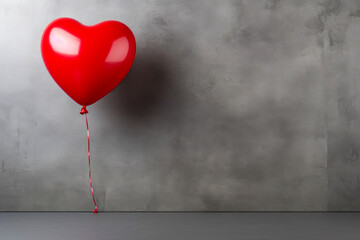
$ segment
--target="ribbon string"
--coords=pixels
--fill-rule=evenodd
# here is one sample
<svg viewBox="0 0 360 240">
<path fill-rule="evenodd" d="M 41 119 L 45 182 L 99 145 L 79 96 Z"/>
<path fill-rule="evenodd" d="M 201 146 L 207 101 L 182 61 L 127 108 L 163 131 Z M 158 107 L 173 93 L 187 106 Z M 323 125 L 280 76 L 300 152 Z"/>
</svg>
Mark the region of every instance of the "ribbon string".
<svg viewBox="0 0 360 240">
<path fill-rule="evenodd" d="M 91 172 L 90 155 L 90 143 L 89 128 L 87 115 L 88 111 L 87 112 L 86 106 L 83 106 L 83 107 L 80 112 L 81 115 L 84 115 L 85 113 L 86 121 L 87 132 L 88 146 L 88 155 L 89 173 L 89 179 L 91 191 L 94 204 L 95 208 L 93 211 L 94 213 L 98 213 L 96 201 L 95 199 L 93 187 L 91 177 Z"/>
</svg>

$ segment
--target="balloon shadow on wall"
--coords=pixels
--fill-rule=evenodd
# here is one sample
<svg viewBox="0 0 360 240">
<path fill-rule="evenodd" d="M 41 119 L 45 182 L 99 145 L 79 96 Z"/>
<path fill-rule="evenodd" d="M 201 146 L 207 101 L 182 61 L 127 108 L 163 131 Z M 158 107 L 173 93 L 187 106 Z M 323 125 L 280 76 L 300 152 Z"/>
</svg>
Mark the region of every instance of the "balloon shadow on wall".
<svg viewBox="0 0 360 240">
<path fill-rule="evenodd" d="M 147 119 L 154 115 L 161 106 L 166 97 L 167 92 L 172 86 L 171 80 L 168 69 L 166 56 L 154 54 L 150 52 L 140 53 L 139 52 L 136 56 L 134 63 L 129 73 L 120 85 L 112 92 L 109 95 L 104 102 L 109 101 L 106 103 L 106 110 L 110 110 L 111 114 L 117 115 L 120 114 L 122 118 L 127 118 L 134 121 Z"/>
</svg>

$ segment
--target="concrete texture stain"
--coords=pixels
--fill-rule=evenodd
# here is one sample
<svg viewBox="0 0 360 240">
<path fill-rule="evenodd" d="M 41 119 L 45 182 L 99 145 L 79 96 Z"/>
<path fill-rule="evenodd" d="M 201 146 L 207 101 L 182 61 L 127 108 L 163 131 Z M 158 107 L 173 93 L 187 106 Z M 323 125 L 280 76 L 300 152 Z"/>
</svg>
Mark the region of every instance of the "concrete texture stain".
<svg viewBox="0 0 360 240">
<path fill-rule="evenodd" d="M 66 2 L 45 0 L 28 3 L 18 0 L 10 1 L 0 0 L 0 122 L 1 126 L 0 147 L 1 170 L 0 179 L 0 210 L 14 211 L 29 210 L 34 211 L 89 210 L 93 206 L 87 176 L 85 121 L 79 114 L 80 107 L 65 95 L 51 79 L 42 62 L 39 45 L 42 31 L 51 20 L 58 17 L 73 17 L 88 25 L 110 19 L 122 21 L 132 29 L 137 40 L 137 54 L 133 67 L 124 81 L 105 98 L 88 108 L 92 143 L 92 167 L 95 192 L 100 211 L 182 211 L 245 211 L 360 210 L 360 162 L 360 99 L 359 92 L 360 20 L 358 12 L 360 1 L 283 1 L 279 0 L 241 1 L 230 0 L 209 2 L 204 0 L 186 1 L 132 1 L 98 0 Z"/>
<path fill-rule="evenodd" d="M 356 10 L 352 12 L 348 15 L 351 17 L 360 17 L 360 10 Z"/>
</svg>

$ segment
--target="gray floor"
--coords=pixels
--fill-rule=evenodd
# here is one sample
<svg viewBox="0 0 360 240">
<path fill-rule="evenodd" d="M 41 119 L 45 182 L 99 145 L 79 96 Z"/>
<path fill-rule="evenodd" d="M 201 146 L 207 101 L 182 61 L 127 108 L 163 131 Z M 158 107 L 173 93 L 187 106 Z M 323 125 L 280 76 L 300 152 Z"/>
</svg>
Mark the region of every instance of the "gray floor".
<svg viewBox="0 0 360 240">
<path fill-rule="evenodd" d="M 208 240 L 215 239 L 219 240 L 234 239 L 274 239 L 278 240 L 282 239 L 293 240 L 299 239 L 304 240 L 314 239 L 339 240 L 354 239 L 358 240 L 360 235 L 360 213 L 139 213 L 101 213 L 97 214 L 73 212 L 1 212 L 0 217 L 0 239 L 9 240 L 21 239 L 32 240 L 56 240 L 73 239 L 80 240 L 84 239 L 91 240 L 127 239 L 131 240 L 144 239 L 154 239 L 158 240 L 169 239 L 173 240 L 180 239 Z"/>
</svg>

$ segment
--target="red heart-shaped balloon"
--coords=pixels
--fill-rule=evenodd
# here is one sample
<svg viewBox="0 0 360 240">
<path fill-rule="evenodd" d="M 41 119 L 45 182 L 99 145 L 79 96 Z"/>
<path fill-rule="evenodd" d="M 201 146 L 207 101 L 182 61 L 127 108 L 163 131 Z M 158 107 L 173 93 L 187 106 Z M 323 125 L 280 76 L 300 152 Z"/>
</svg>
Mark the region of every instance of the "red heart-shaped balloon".
<svg viewBox="0 0 360 240">
<path fill-rule="evenodd" d="M 115 21 L 106 21 L 93 26 L 86 26 L 70 18 L 59 18 L 50 23 L 44 31 L 41 42 L 41 50 L 43 59 L 49 72 L 58 85 L 75 101 L 79 104 L 85 106 L 91 105 L 106 95 L 120 83 L 129 71 L 135 58 L 136 44 L 134 35 L 128 27 L 122 23 Z"/>
</svg>

